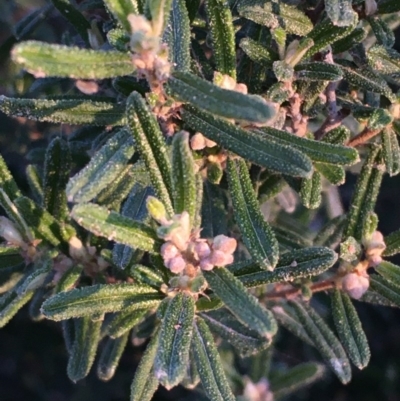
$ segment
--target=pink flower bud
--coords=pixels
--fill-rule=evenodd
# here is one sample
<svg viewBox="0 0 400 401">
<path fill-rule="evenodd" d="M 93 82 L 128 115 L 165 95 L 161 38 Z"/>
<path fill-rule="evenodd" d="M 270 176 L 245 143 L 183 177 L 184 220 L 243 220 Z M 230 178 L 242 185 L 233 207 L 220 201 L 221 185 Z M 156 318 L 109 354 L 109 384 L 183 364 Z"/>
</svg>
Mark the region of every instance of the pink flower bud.
<svg viewBox="0 0 400 401">
<path fill-rule="evenodd" d="M 165 263 L 168 263 L 170 260 L 178 255 L 179 251 L 176 247 L 175 245 L 170 242 L 166 242 L 162 245 L 161 250 L 161 254 L 163 258 Z"/>
<path fill-rule="evenodd" d="M 237 92 L 239 92 L 243 94 L 248 94 L 248 90 L 247 85 L 242 83 L 238 83 L 237 85 L 236 83 L 235 90 Z"/>
<path fill-rule="evenodd" d="M 186 265 L 186 261 L 184 260 L 182 256 L 177 256 L 173 258 L 168 262 L 167 266 L 173 273 L 177 274 L 181 272 L 185 269 Z"/>
<path fill-rule="evenodd" d="M 237 242 L 234 238 L 228 237 L 224 235 L 219 235 L 214 238 L 213 243 L 213 249 L 216 250 L 221 251 L 228 254 L 232 254 L 235 250 L 237 246 Z"/>
<path fill-rule="evenodd" d="M 214 267 L 215 266 L 211 263 L 209 258 L 205 258 L 200 261 L 200 268 L 203 270 L 207 271 L 211 271 Z"/>
<path fill-rule="evenodd" d="M 207 147 L 211 148 L 216 146 L 217 144 L 217 143 L 209 139 L 205 138 L 205 142 L 206 146 Z"/>
<path fill-rule="evenodd" d="M 368 257 L 369 267 L 375 267 L 379 265 L 382 261 L 382 257 L 379 255 L 372 255 Z"/>
<path fill-rule="evenodd" d="M 342 280 L 342 289 L 351 297 L 355 299 L 360 299 L 364 293 L 368 290 L 369 286 L 369 278 L 368 274 L 364 272 L 364 273 L 360 274 L 356 273 L 350 273 L 345 276 Z"/>
<path fill-rule="evenodd" d="M 25 245 L 24 241 L 20 233 L 12 221 L 5 217 L 1 216 L 0 219 L 0 236 L 2 236 L 5 240 L 14 245 L 24 247 Z"/>
<path fill-rule="evenodd" d="M 195 245 L 194 249 L 200 259 L 202 259 L 206 258 L 210 255 L 211 251 L 210 246 L 205 242 L 196 242 Z"/>
<path fill-rule="evenodd" d="M 191 148 L 194 150 L 201 150 L 205 148 L 206 146 L 206 139 L 203 135 L 202 133 L 197 133 L 191 138 L 190 142 Z"/>
<path fill-rule="evenodd" d="M 233 261 L 233 256 L 222 251 L 217 250 L 213 250 L 209 258 L 210 262 L 216 266 L 221 266 L 219 267 L 225 266 L 232 263 Z"/>
</svg>

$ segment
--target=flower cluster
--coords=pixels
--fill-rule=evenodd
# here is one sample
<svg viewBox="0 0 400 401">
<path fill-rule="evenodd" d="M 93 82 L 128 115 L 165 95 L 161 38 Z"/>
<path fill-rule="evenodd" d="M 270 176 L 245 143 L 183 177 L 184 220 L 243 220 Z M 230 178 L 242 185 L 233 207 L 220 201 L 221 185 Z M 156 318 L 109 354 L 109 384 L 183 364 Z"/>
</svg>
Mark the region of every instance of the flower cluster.
<svg viewBox="0 0 400 401">
<path fill-rule="evenodd" d="M 244 389 L 243 396 L 245 400 L 252 401 L 273 401 L 274 397 L 270 389 L 270 384 L 266 378 L 262 378 L 259 382 L 255 383 L 247 379 Z"/>
<path fill-rule="evenodd" d="M 341 269 L 346 271 L 346 274 L 340 279 L 342 289 L 354 299 L 360 299 L 368 289 L 370 283 L 369 276 L 366 270 L 371 267 L 375 267 L 383 261 L 381 256 L 386 247 L 383 235 L 378 231 L 374 231 L 369 237 L 363 240 L 364 254 L 364 260 L 358 262 L 355 267 L 348 263 L 342 264 Z M 355 259 L 358 252 L 358 248 L 353 246 L 349 247 Z"/>
<path fill-rule="evenodd" d="M 193 230 L 191 227 L 190 216 L 186 211 L 180 214 L 175 215 L 170 219 L 167 218 L 162 203 L 153 197 L 149 197 L 147 201 L 148 210 L 152 216 L 160 225 L 157 231 L 158 236 L 165 241 L 161 248 L 161 254 L 163 258 L 165 266 L 172 272 L 176 274 L 184 273 L 187 275 L 195 276 L 199 269 L 209 271 L 216 267 L 223 267 L 232 263 L 234 259 L 233 254 L 237 245 L 237 241 L 233 238 L 228 237 L 224 235 L 218 235 L 213 240 L 208 240 L 200 237 L 200 230 Z"/>
</svg>

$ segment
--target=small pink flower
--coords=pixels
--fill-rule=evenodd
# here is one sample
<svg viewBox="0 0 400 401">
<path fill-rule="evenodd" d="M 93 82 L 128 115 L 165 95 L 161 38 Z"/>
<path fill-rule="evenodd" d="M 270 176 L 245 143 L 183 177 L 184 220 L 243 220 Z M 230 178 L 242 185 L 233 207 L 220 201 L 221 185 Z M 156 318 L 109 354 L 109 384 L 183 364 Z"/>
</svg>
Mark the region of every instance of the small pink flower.
<svg viewBox="0 0 400 401">
<path fill-rule="evenodd" d="M 200 259 L 202 259 L 206 258 L 211 254 L 211 250 L 209 245 L 205 242 L 196 242 L 195 245 L 194 249 Z"/>
<path fill-rule="evenodd" d="M 196 133 L 190 140 L 190 144 L 192 149 L 195 150 L 200 150 L 204 149 L 207 145 L 206 144 L 206 139 L 202 133 Z"/>
<path fill-rule="evenodd" d="M 167 266 L 171 271 L 172 272 L 176 274 L 180 273 L 184 270 L 186 266 L 186 262 L 183 258 L 182 256 L 177 256 L 173 258 L 168 262 Z"/>
<path fill-rule="evenodd" d="M 213 250 L 210 256 L 210 262 L 217 266 L 221 266 L 219 267 L 225 266 L 232 263 L 233 261 L 233 256 L 222 251 L 217 250 Z"/>
<path fill-rule="evenodd" d="M 168 263 L 170 260 L 178 255 L 179 251 L 175 245 L 170 242 L 166 242 L 162 245 L 161 250 L 161 254 L 163 258 L 165 263 Z"/>
<path fill-rule="evenodd" d="M 342 289 L 351 297 L 355 299 L 360 299 L 363 295 L 369 288 L 369 278 L 368 273 L 365 272 L 361 273 L 350 273 L 345 276 L 342 280 Z"/>
<path fill-rule="evenodd" d="M 228 237 L 224 235 L 219 235 L 214 238 L 213 243 L 213 249 L 216 250 L 229 254 L 233 254 L 236 249 L 237 245 L 237 241 L 234 238 Z"/>
<path fill-rule="evenodd" d="M 205 258 L 200 261 L 200 268 L 205 271 L 210 271 L 214 268 L 214 264 L 212 264 L 209 258 Z"/>
</svg>

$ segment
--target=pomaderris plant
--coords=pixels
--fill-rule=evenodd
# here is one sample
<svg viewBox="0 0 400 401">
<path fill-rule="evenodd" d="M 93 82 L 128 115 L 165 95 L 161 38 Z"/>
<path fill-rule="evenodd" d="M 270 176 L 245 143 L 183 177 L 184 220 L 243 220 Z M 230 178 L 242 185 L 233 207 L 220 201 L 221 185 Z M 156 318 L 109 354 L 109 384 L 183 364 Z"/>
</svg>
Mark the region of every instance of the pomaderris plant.
<svg viewBox="0 0 400 401">
<path fill-rule="evenodd" d="M 100 380 L 111 380 L 127 342 L 148 344 L 133 378 L 130 401 L 150 401 L 160 385 L 170 389 L 178 384 L 193 390 L 193 399 L 217 401 L 274 401 L 287 396 L 331 371 L 345 384 L 351 380 L 352 364 L 360 370 L 368 365 L 371 351 L 352 300 L 400 307 L 400 268 L 385 259 L 400 252 L 400 230 L 385 237 L 380 233 L 374 209 L 382 178 L 400 173 L 400 150 L 397 137 L 400 133 L 400 55 L 394 48 L 394 30 L 400 23 L 400 0 L 328 0 L 322 1 L 240 0 L 118 0 L 88 1 L 52 0 L 52 5 L 33 12 L 17 24 L 18 39 L 10 54 L 22 77 L 36 87 L 20 86 L 11 97 L 0 97 L 0 110 L 10 116 L 69 126 L 68 134 L 52 136 L 43 158 L 31 156 L 26 173 L 31 192 L 21 191 L 2 158 L 0 162 L 0 203 L 7 216 L 0 217 L 0 234 L 4 241 L 0 250 L 0 326 L 4 326 L 26 303 L 33 320 L 49 319 L 61 323 L 69 356 L 67 372 L 72 382 L 85 378 L 95 363 Z M 285 370 L 268 362 L 281 326 L 318 351 L 324 364 L 307 361 Z M 62 45 L 26 40 L 48 13 L 61 13 L 71 25 Z M 349 165 L 358 178 L 349 209 L 344 213 L 337 187 L 344 183 Z M 250 358 L 249 366 L 265 366 L 246 375 L 238 374 L 233 363 L 225 370 L 232 355 Z"/>
</svg>

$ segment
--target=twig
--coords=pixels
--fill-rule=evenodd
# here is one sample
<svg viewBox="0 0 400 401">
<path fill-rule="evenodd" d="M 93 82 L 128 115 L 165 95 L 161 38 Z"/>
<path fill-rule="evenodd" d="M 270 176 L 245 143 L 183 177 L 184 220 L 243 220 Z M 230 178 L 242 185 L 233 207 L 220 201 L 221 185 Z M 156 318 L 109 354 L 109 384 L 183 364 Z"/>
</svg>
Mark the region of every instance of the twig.
<svg viewBox="0 0 400 401">
<path fill-rule="evenodd" d="M 382 130 L 381 128 L 379 129 L 372 130 L 366 127 L 363 131 L 350 140 L 348 141 L 346 145 L 350 147 L 355 147 L 363 144 L 380 133 Z"/>
<path fill-rule="evenodd" d="M 318 130 L 314 132 L 314 136 L 316 140 L 319 140 L 323 138 L 328 132 L 341 125 L 342 121 L 350 114 L 350 110 L 342 108 L 342 109 L 337 112 L 336 117 L 336 118 L 332 120 L 329 116 L 328 116 L 324 122 Z"/>
<path fill-rule="evenodd" d="M 263 300 L 275 300 L 282 299 L 293 298 L 301 294 L 301 288 L 291 288 L 285 290 L 279 291 L 275 291 L 268 293 L 263 296 Z M 325 291 L 331 289 L 335 287 L 335 282 L 332 278 L 319 282 L 313 283 L 310 287 L 310 289 L 313 293 Z"/>
</svg>

